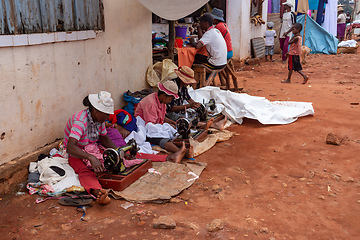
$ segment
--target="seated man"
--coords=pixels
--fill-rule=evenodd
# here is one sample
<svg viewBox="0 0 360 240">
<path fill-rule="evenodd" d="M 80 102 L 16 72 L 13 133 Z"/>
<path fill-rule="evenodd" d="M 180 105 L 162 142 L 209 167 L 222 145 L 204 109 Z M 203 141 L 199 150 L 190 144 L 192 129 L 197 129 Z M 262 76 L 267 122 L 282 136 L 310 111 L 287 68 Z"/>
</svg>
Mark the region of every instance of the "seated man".
<svg viewBox="0 0 360 240">
<path fill-rule="evenodd" d="M 201 63 L 205 65 L 211 69 L 222 69 L 227 63 L 227 46 L 225 41 L 221 33 L 218 29 L 214 28 L 213 23 L 214 18 L 210 13 L 206 13 L 200 17 L 200 24 L 196 24 L 195 26 L 198 32 L 198 36 L 200 40 L 197 42 L 192 38 L 189 39 L 191 45 L 198 49 L 205 46 L 208 53 L 209 53 L 209 57 L 203 55 L 197 54 L 195 55 L 195 59 L 194 63 Z"/>
<path fill-rule="evenodd" d="M 214 20 L 215 28 L 219 30 L 221 33 L 226 43 L 227 47 L 227 59 L 228 59 L 232 58 L 233 54 L 232 48 L 232 44 L 230 32 L 228 27 L 223 17 L 224 17 L 223 11 L 222 10 L 217 8 L 213 8 L 212 12 L 211 10 L 211 15 L 213 16 Z"/>
<path fill-rule="evenodd" d="M 194 72 L 190 67 L 184 66 L 174 70 L 178 77 L 178 78 L 172 80 L 176 82 L 178 89 L 178 94 L 179 98 L 172 100 L 167 106 L 167 115 L 171 120 L 175 121 L 181 117 L 185 117 L 185 110 L 191 108 L 195 109 L 200 107 L 200 103 L 194 101 L 189 95 L 187 85 L 196 83 L 196 80 L 194 78 Z M 207 123 L 203 122 L 199 122 L 198 127 L 206 129 L 210 127 L 217 129 L 221 131 L 224 127 L 226 123 L 227 119 L 224 115 L 220 121 L 213 122 L 215 121 L 212 117 Z M 188 104 L 184 104 L 186 100 Z"/>
<path fill-rule="evenodd" d="M 174 98 L 178 98 L 177 91 L 178 93 L 178 87 L 174 82 L 170 81 L 166 81 L 166 82 L 158 84 L 159 92 L 152 93 L 141 100 L 138 105 L 134 113 L 135 117 L 140 116 L 144 120 L 146 124 L 150 123 L 157 124 L 161 124 L 168 123 L 175 126 L 175 122 L 165 117 L 166 111 L 166 104 L 170 103 Z M 180 149 L 172 142 L 170 138 L 157 138 L 147 137 L 147 141 L 153 144 L 156 144 L 170 152 L 177 153 L 183 153 L 187 157 L 192 157 L 193 153 L 192 147 L 186 149 L 184 144 Z M 177 163 L 182 161 L 177 159 Z"/>
</svg>

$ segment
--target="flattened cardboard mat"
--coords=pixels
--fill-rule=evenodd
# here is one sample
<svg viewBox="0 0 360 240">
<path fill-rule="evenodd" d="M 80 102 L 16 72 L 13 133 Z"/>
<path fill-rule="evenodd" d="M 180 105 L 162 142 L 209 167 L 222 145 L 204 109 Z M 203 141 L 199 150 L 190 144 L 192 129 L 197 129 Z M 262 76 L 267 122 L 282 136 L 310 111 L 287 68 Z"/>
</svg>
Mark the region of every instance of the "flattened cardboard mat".
<svg viewBox="0 0 360 240">
<path fill-rule="evenodd" d="M 116 199 L 124 199 L 128 201 L 141 203 L 146 202 L 166 202 L 170 200 L 172 196 L 176 196 L 182 191 L 192 185 L 200 175 L 207 165 L 206 163 L 202 163 L 193 161 L 180 164 L 169 162 L 153 162 L 153 168 L 156 172 L 151 173 L 149 172 L 144 175 L 123 191 L 118 191 L 110 190 L 109 194 Z"/>
</svg>

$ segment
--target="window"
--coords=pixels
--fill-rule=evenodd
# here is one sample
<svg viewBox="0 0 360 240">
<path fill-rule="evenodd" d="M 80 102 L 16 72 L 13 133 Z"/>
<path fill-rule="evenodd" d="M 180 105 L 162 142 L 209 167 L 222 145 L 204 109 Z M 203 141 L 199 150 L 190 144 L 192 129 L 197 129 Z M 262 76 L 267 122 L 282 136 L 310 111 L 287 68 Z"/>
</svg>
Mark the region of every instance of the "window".
<svg viewBox="0 0 360 240">
<path fill-rule="evenodd" d="M 28 34 L 39 33 L 47 33 L 65 31 L 104 30 L 103 0 L 2 0 L 0 4 L 0 35 Z"/>
</svg>

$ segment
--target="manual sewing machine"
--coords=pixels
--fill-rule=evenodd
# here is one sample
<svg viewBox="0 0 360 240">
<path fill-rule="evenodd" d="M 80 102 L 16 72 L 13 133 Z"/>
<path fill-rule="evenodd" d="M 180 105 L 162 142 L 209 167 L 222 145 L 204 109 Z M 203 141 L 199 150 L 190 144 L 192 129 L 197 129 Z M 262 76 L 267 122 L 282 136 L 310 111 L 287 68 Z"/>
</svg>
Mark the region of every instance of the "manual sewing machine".
<svg viewBox="0 0 360 240">
<path fill-rule="evenodd" d="M 176 122 L 176 128 L 179 136 L 173 140 L 173 143 L 179 147 L 185 139 L 186 147 L 190 146 L 188 142 L 190 137 L 198 141 L 205 138 L 207 135 L 207 131 L 204 131 L 204 129 L 199 129 L 192 133 L 191 132 L 191 128 L 197 126 L 198 122 L 202 121 L 203 122 L 208 121 L 210 117 L 208 112 L 208 108 L 209 110 L 214 111 L 216 106 L 214 99 L 210 99 L 208 103 L 199 104 L 201 106 L 194 110 L 190 111 L 186 111 L 186 114 L 184 118 L 179 118 Z"/>
<path fill-rule="evenodd" d="M 116 149 L 110 148 L 105 149 L 103 153 L 104 165 L 107 171 L 98 177 L 100 184 L 105 188 L 110 188 L 117 191 L 121 191 L 130 185 L 146 173 L 148 169 L 152 167 L 152 161 L 144 159 L 142 163 L 126 168 L 124 162 L 125 157 L 125 153 L 128 153 L 131 159 L 135 158 L 136 155 L 139 149 L 134 139 L 132 139 L 124 146 L 120 147 Z"/>
</svg>

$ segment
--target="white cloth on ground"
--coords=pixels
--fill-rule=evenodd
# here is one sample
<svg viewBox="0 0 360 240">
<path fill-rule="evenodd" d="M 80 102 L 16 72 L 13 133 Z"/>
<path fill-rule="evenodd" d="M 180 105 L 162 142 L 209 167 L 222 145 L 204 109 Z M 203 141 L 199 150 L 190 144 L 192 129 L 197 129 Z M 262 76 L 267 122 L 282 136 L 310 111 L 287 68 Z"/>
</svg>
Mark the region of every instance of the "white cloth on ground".
<svg viewBox="0 0 360 240">
<path fill-rule="evenodd" d="M 215 113 L 222 113 L 240 124 L 242 123 L 244 117 L 257 120 L 263 124 L 288 124 L 296 121 L 298 117 L 315 114 L 312 103 L 303 102 L 281 101 L 270 102 L 270 101 L 263 97 L 251 96 L 247 94 L 222 90 L 217 87 L 209 86 L 194 90 L 190 87 L 189 92 L 192 99 L 197 102 L 207 102 L 211 99 L 215 99 L 216 106 Z"/>
<path fill-rule="evenodd" d="M 345 41 L 341 41 L 338 45 L 338 47 L 356 47 L 357 43 L 357 41 L 353 40 L 349 40 Z"/>
<path fill-rule="evenodd" d="M 38 162 L 38 164 L 37 168 L 39 172 L 40 176 L 40 181 L 41 181 L 47 184 L 53 188 L 55 192 L 59 192 L 73 186 L 81 187 L 78 176 L 73 169 L 69 164 L 67 158 L 57 157 L 54 157 L 50 158 L 45 158 Z M 54 173 L 54 177 L 50 177 L 47 175 L 48 177 L 44 178 L 45 174 L 43 173 L 51 166 L 57 166 L 64 170 L 65 171 L 65 175 L 61 177 L 55 175 Z"/>
<path fill-rule="evenodd" d="M 139 152 L 142 153 L 152 154 L 156 154 L 159 152 L 152 150 L 151 145 L 149 142 L 146 142 L 146 133 L 145 122 L 140 116 L 136 117 L 137 123 L 138 131 L 133 131 L 124 139 L 126 143 L 130 140 L 133 139 L 135 140 L 137 144 L 140 149 Z"/>
<path fill-rule="evenodd" d="M 170 124 L 166 123 L 162 124 L 155 124 L 148 122 L 145 127 L 146 129 L 146 136 L 152 138 L 165 138 L 174 139 L 176 132 L 177 132 L 175 128 L 173 128 Z"/>
</svg>

